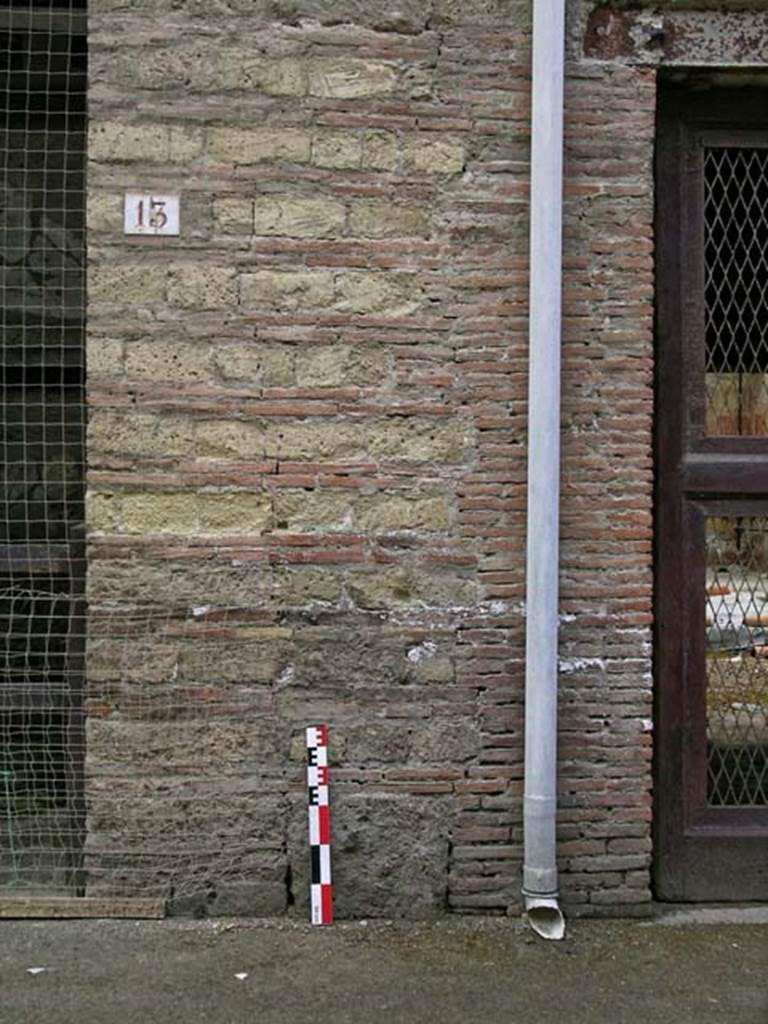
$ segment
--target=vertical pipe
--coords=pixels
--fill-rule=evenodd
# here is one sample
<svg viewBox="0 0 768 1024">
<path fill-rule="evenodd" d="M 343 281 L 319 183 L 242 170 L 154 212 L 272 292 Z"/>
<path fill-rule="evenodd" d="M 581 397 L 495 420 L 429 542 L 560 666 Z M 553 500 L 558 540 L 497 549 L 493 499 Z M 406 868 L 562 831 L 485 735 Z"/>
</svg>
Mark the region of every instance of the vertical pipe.
<svg viewBox="0 0 768 1024">
<path fill-rule="evenodd" d="M 523 893 L 531 926 L 546 938 L 562 938 L 564 926 L 557 902 L 558 888 L 555 845 L 558 620 L 561 314 L 562 260 L 563 100 L 565 15 L 564 0 L 534 0 L 532 91 L 529 334 L 528 485 L 526 594 L 525 768 Z"/>
</svg>

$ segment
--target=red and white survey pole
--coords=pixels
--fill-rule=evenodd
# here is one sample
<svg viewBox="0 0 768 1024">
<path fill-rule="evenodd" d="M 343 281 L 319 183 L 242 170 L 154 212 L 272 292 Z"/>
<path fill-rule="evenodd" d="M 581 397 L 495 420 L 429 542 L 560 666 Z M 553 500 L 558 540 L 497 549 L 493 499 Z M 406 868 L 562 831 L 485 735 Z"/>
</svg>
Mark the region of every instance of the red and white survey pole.
<svg viewBox="0 0 768 1024">
<path fill-rule="evenodd" d="M 308 807 L 309 823 L 311 924 L 316 925 L 332 924 L 333 919 L 330 846 L 329 785 L 328 752 L 328 729 L 324 724 L 306 728 Z"/>
</svg>

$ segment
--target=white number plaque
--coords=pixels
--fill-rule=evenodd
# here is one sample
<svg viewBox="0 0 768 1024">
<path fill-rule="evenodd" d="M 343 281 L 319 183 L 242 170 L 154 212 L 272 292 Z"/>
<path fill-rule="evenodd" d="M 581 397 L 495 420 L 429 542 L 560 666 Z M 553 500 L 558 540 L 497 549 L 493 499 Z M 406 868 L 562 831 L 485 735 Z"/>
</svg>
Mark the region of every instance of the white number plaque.
<svg viewBox="0 0 768 1024">
<path fill-rule="evenodd" d="M 124 234 L 170 236 L 179 235 L 179 195 L 126 193 L 124 208 Z"/>
</svg>

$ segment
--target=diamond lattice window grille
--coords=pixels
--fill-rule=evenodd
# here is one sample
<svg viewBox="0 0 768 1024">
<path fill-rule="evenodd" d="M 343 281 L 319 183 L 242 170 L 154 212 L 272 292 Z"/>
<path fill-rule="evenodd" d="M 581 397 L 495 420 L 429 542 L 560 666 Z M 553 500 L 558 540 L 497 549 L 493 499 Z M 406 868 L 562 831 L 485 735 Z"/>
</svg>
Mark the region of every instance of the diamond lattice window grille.
<svg viewBox="0 0 768 1024">
<path fill-rule="evenodd" d="M 710 434 L 768 435 L 768 383 L 765 375 L 768 370 L 768 149 L 749 147 L 711 147 L 704 150 L 704 219 L 706 375 L 707 389 L 707 429 Z"/>
<path fill-rule="evenodd" d="M 768 804 L 768 518 L 712 518 L 707 521 L 707 707 L 709 752 L 708 775 L 708 798 L 711 805 L 763 806 Z"/>
</svg>

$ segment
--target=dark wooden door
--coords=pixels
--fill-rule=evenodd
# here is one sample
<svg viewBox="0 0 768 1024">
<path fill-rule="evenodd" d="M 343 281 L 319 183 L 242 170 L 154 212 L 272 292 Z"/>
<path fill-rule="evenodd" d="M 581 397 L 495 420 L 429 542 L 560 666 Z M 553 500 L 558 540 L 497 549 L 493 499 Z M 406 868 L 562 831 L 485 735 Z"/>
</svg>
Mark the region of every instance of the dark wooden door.
<svg viewBox="0 0 768 1024">
<path fill-rule="evenodd" d="M 751 900 L 768 898 L 768 92 L 751 87 L 717 88 L 700 79 L 660 89 L 656 174 L 657 196 L 656 656 L 655 881 L 657 897 L 668 900 Z"/>
</svg>

